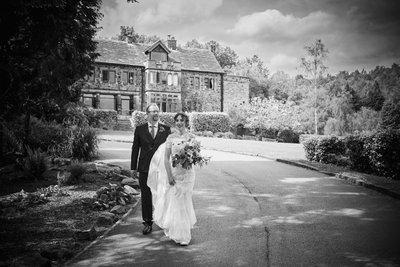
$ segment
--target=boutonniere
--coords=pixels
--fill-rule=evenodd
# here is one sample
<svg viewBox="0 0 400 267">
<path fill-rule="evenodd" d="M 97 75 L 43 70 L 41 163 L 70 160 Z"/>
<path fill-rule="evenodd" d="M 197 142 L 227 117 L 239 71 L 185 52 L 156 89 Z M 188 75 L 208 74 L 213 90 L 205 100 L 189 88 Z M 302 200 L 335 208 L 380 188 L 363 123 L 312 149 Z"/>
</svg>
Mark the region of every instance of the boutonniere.
<svg viewBox="0 0 400 267">
<path fill-rule="evenodd" d="M 165 131 L 165 128 L 162 126 L 161 125 L 159 129 L 160 133 L 161 133 Z"/>
</svg>

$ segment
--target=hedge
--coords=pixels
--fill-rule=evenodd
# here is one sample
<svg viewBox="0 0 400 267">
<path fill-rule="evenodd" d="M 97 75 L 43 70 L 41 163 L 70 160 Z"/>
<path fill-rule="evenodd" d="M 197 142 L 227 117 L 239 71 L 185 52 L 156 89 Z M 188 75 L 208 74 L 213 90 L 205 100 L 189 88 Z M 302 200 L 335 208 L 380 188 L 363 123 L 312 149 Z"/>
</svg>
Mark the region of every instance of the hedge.
<svg viewBox="0 0 400 267">
<path fill-rule="evenodd" d="M 202 113 L 194 112 L 190 114 L 190 125 L 191 131 L 210 131 L 214 133 L 219 132 L 228 132 L 230 128 L 230 122 L 229 117 L 227 113 L 217 112 L 204 112 Z"/>
<path fill-rule="evenodd" d="M 371 141 L 365 144 L 366 150 L 368 154 L 370 162 L 374 170 L 377 174 L 395 179 L 400 179 L 400 130 L 388 129 L 390 130 L 380 131 L 372 136 Z"/>
<path fill-rule="evenodd" d="M 189 118 L 189 125 L 191 132 L 198 132 L 211 131 L 212 133 L 221 132 L 229 132 L 229 118 L 226 113 L 214 112 L 208 112 L 200 113 L 194 112 L 188 114 Z M 135 111 L 132 113 L 132 117 L 131 121 L 134 126 L 143 124 L 147 122 L 147 117 L 145 112 L 139 111 Z M 169 113 L 165 112 L 160 114 L 160 122 L 172 127 L 174 126 L 174 117 L 177 113 Z"/>
<path fill-rule="evenodd" d="M 134 128 L 139 125 L 146 123 L 147 123 L 147 117 L 146 112 L 140 111 L 134 111 L 132 114 L 131 123 L 133 124 Z M 176 113 L 169 113 L 165 112 L 159 114 L 160 120 L 160 122 L 169 126 L 172 127 L 174 126 L 174 115 L 175 117 Z"/>
<path fill-rule="evenodd" d="M 340 139 L 334 136 L 324 137 L 316 137 L 310 138 L 303 143 L 307 160 L 326 163 L 342 164 L 345 163 L 353 169 L 368 173 L 372 173 L 394 179 L 400 179 L 400 130 L 388 129 L 390 130 L 383 130 L 367 135 L 354 135 Z"/>
</svg>

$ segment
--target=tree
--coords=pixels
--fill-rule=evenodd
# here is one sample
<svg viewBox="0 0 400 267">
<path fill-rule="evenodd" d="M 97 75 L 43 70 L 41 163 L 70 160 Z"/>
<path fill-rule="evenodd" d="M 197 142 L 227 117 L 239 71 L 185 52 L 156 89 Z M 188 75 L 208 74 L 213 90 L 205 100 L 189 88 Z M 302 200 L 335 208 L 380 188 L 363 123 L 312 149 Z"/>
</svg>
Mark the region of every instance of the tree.
<svg viewBox="0 0 400 267">
<path fill-rule="evenodd" d="M 2 3 L 0 14 L 0 27 L 2 34 L 0 45 L 0 75 L 3 81 L 0 99 L 0 116 L 5 119 L 25 114 L 25 139 L 29 134 L 29 124 L 31 114 L 40 113 L 44 104 L 57 108 L 70 101 L 78 101 L 80 94 L 80 86 L 72 86 L 91 73 L 92 65 L 96 56 L 96 42 L 92 39 L 98 30 L 97 24 L 102 15 L 100 12 L 101 0 L 38 1 L 34 0 L 16 1 L 7 0 Z"/>
<path fill-rule="evenodd" d="M 229 47 L 220 45 L 218 42 L 213 40 L 208 42 L 204 44 L 201 44 L 198 40 L 194 39 L 190 41 L 188 41 L 184 46 L 188 48 L 207 49 L 213 52 L 216 58 L 220 65 L 223 69 L 228 69 L 236 65 L 238 58 L 238 57 L 235 51 Z"/>
<path fill-rule="evenodd" d="M 189 48 L 205 49 L 206 48 L 205 45 L 201 44 L 197 39 L 192 39 L 192 40 L 187 42 L 184 46 L 184 47 Z"/>
<path fill-rule="evenodd" d="M 270 88 L 269 89 L 271 96 L 278 100 L 287 100 L 289 97 L 289 93 L 290 89 L 294 87 L 294 82 L 290 77 L 290 76 L 282 71 L 279 71 L 275 73 L 270 77 L 270 85 L 269 83 Z"/>
<path fill-rule="evenodd" d="M 375 81 L 372 85 L 370 82 L 368 87 L 367 85 L 365 95 L 362 99 L 362 104 L 363 106 L 371 108 L 377 111 L 381 110 L 383 104 L 385 100 L 385 99 L 380 89 L 379 84 Z"/>
<path fill-rule="evenodd" d="M 381 119 L 382 127 L 387 128 L 396 129 L 400 129 L 400 98 L 398 99 L 387 99 L 383 105 L 381 112 Z"/>
<path fill-rule="evenodd" d="M 314 106 L 314 118 L 315 134 L 318 135 L 318 131 L 317 96 L 317 79 L 321 77 L 327 68 L 323 62 L 327 55 L 328 51 L 325 46 L 320 40 L 316 40 L 315 44 L 308 46 L 303 47 L 306 51 L 306 56 L 301 58 L 301 65 L 304 69 L 307 75 L 309 75 L 312 77 L 314 90 L 315 99 Z"/>
<path fill-rule="evenodd" d="M 290 129 L 299 132 L 303 132 L 304 129 L 299 121 L 300 119 L 298 115 L 299 113 L 298 107 L 293 102 L 287 101 L 281 101 L 271 98 L 260 98 L 256 97 L 251 99 L 249 103 L 236 106 L 229 110 L 230 116 L 232 116 L 236 125 L 240 123 L 251 129 L 255 130 L 262 134 L 266 131 L 271 130 L 277 131 L 285 129 Z"/>
<path fill-rule="evenodd" d="M 237 75 L 249 77 L 250 82 L 249 83 L 250 94 L 250 98 L 256 97 L 260 97 L 265 98 L 269 96 L 269 83 L 268 79 L 269 71 L 267 67 L 265 67 L 264 63 L 259 56 L 255 55 L 251 58 L 245 58 L 244 60 L 240 60 L 237 64 L 230 69 L 229 72 Z"/>
<path fill-rule="evenodd" d="M 138 34 L 137 34 L 132 26 L 120 26 L 120 33 L 121 34 L 117 35 L 118 40 L 122 41 L 126 41 L 130 43 L 136 43 L 139 36 Z"/>
<path fill-rule="evenodd" d="M 120 34 L 116 36 L 116 39 L 122 41 L 126 41 L 129 43 L 153 43 L 161 39 L 159 36 L 155 35 L 151 36 L 143 34 L 139 34 L 135 32 L 133 26 L 120 26 Z"/>
<path fill-rule="evenodd" d="M 224 69 L 228 69 L 236 65 L 238 58 L 238 57 L 235 51 L 229 47 L 220 45 L 218 42 L 211 40 L 213 41 L 210 41 L 205 44 L 206 48 L 211 50 L 214 54 L 221 67 Z"/>
</svg>

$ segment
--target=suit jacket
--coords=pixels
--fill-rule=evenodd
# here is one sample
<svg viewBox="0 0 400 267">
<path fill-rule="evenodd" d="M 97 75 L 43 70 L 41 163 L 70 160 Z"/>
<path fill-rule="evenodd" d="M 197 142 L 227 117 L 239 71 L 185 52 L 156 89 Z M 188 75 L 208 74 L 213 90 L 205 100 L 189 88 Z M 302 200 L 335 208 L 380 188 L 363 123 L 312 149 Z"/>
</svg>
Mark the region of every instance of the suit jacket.
<svg viewBox="0 0 400 267">
<path fill-rule="evenodd" d="M 134 137 L 132 148 L 131 161 L 131 170 L 136 170 L 139 172 L 148 172 L 149 168 L 150 162 L 154 154 L 160 145 L 165 142 L 168 136 L 171 132 L 170 127 L 163 124 L 159 123 L 157 133 L 155 138 L 153 139 L 148 129 L 148 123 L 146 123 L 136 127 Z"/>
</svg>

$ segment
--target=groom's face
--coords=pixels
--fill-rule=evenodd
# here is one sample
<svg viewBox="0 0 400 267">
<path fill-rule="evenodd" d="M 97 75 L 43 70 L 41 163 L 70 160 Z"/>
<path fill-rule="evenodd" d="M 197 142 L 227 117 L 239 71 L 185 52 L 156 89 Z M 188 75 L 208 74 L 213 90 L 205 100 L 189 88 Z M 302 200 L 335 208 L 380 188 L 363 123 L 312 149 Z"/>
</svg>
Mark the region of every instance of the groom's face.
<svg viewBox="0 0 400 267">
<path fill-rule="evenodd" d="M 159 117 L 159 110 L 158 106 L 154 105 L 153 105 L 149 107 L 148 110 L 147 117 L 148 115 L 148 120 L 150 123 L 154 123 L 158 121 Z"/>
</svg>

